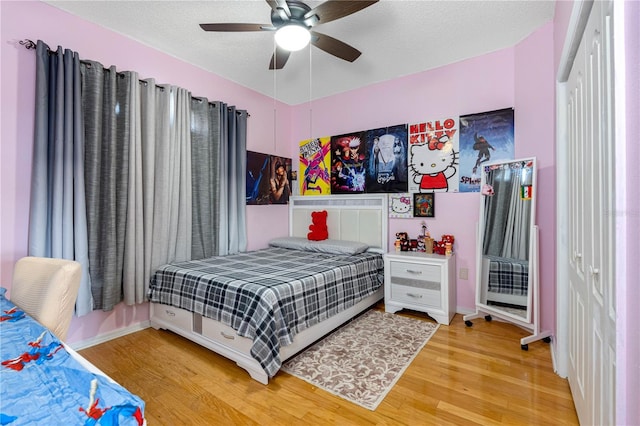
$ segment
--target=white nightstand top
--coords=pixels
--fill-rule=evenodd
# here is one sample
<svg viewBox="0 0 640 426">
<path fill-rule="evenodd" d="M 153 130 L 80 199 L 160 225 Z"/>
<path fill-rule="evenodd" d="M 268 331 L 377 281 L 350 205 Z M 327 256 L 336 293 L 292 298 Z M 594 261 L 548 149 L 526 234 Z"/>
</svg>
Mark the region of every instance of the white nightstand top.
<svg viewBox="0 0 640 426">
<path fill-rule="evenodd" d="M 431 259 L 440 261 L 444 261 L 451 258 L 455 257 L 455 253 L 449 256 L 442 255 L 438 254 L 431 254 L 423 252 L 404 251 L 394 252 L 388 252 L 383 256 L 393 259 L 395 258 L 400 260 L 411 259 L 415 259 L 419 260 L 426 259 Z"/>
</svg>

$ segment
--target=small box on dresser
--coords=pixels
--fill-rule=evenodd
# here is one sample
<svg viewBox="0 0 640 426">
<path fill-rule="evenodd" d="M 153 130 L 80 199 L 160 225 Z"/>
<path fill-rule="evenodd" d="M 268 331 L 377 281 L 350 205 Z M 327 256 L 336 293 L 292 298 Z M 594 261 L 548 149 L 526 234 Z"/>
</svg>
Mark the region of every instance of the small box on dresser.
<svg viewBox="0 0 640 426">
<path fill-rule="evenodd" d="M 384 254 L 385 298 L 385 311 L 394 313 L 402 309 L 408 309 L 425 312 L 439 323 L 449 325 L 455 313 L 456 306 L 455 265 L 455 254 L 448 256 L 418 252 L 394 252 Z"/>
</svg>

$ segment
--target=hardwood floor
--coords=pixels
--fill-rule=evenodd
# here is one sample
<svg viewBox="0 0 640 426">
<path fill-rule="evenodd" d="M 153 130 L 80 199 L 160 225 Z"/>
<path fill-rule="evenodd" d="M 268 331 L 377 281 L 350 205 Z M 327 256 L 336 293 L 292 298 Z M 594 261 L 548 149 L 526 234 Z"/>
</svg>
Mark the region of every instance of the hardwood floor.
<svg viewBox="0 0 640 426">
<path fill-rule="evenodd" d="M 281 371 L 265 386 L 251 379 L 245 371 L 228 360 L 171 332 L 147 329 L 80 351 L 88 360 L 145 401 L 148 425 L 299 425 L 356 425 L 369 424 L 394 425 L 577 425 L 578 421 L 567 381 L 553 373 L 549 345 L 541 341 L 530 343 L 528 352 L 520 349 L 519 339 L 529 333 L 512 325 L 495 321 L 475 320 L 473 327 L 466 327 L 460 315 L 456 315 L 450 326 L 441 326 L 375 411 L 366 410 Z M 399 314 L 433 321 L 425 314 L 402 310 Z M 384 309 L 381 302 L 375 309 Z"/>
</svg>

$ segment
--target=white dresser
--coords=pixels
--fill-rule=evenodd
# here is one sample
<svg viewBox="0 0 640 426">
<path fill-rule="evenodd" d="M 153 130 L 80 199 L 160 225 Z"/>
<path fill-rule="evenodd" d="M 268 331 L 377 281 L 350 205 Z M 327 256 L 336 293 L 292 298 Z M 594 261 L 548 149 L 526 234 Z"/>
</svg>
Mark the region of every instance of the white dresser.
<svg viewBox="0 0 640 426">
<path fill-rule="evenodd" d="M 424 312 L 441 324 L 449 325 L 454 315 L 456 307 L 455 255 L 447 256 L 417 252 L 392 252 L 384 254 L 385 296 L 385 311 L 394 313 L 404 308 Z"/>
</svg>

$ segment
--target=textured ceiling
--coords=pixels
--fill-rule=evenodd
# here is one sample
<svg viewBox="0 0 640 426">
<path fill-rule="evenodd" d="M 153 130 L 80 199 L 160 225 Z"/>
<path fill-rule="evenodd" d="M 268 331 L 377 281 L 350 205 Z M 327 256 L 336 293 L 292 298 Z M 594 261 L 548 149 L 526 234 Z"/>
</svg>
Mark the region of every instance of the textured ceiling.
<svg viewBox="0 0 640 426">
<path fill-rule="evenodd" d="M 205 32 L 199 27 L 199 23 L 234 22 L 270 24 L 270 7 L 264 0 L 161 1 L 67 1 L 47 0 L 45 2 L 254 90 L 292 105 L 430 69 L 515 45 L 541 26 L 553 19 L 555 1 L 547 0 L 462 1 L 440 0 L 409 1 L 383 0 L 355 14 L 315 27 L 319 31 L 345 42 L 363 52 L 354 63 L 348 63 L 312 46 L 292 53 L 285 67 L 275 72 L 268 69 L 274 45 L 272 32 L 249 32 L 219 33 Z M 322 2 L 306 1 L 313 8 Z"/>
</svg>

